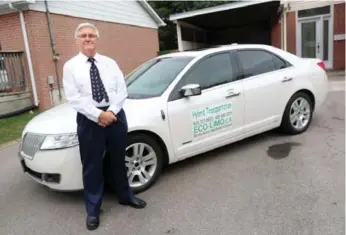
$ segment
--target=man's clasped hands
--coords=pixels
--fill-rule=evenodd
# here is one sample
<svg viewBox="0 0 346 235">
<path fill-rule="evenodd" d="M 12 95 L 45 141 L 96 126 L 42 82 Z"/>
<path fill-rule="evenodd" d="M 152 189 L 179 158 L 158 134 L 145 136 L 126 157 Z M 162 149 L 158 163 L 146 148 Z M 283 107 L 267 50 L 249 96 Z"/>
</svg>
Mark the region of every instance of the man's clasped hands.
<svg viewBox="0 0 346 235">
<path fill-rule="evenodd" d="M 117 121 L 117 117 L 115 116 L 113 112 L 109 111 L 103 111 L 100 115 L 98 120 L 98 124 L 102 127 L 105 127 L 111 124 L 112 123 Z"/>
</svg>

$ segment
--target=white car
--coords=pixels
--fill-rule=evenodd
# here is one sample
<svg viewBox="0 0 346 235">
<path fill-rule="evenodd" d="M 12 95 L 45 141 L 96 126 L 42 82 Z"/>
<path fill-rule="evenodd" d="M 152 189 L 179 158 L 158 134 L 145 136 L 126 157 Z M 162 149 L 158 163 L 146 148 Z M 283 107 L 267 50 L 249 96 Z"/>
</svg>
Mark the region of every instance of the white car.
<svg viewBox="0 0 346 235">
<path fill-rule="evenodd" d="M 124 107 L 128 119 L 129 135 L 126 158 L 126 163 L 130 185 L 136 193 L 146 190 L 157 180 L 164 166 L 275 128 L 281 129 L 284 133 L 297 134 L 306 131 L 310 124 L 314 113 L 325 100 L 328 90 L 328 80 L 323 62 L 317 59 L 304 59 L 277 48 L 265 45 L 226 45 L 202 50 L 179 52 L 163 55 L 150 60 L 131 73 L 127 78 L 129 96 Z M 76 112 L 66 103 L 49 110 L 35 117 L 28 123 L 23 131 L 19 154 L 24 171 L 38 182 L 54 190 L 71 191 L 83 189 L 81 164 L 76 129 Z M 104 160 L 105 181 L 112 189 L 107 161 L 109 156 L 105 151 Z"/>
</svg>

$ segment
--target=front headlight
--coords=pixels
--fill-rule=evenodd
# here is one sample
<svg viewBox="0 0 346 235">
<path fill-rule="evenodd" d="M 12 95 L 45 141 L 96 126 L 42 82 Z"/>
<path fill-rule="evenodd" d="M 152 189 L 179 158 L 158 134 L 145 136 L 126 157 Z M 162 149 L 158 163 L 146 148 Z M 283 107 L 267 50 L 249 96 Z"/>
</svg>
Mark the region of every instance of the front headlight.
<svg viewBox="0 0 346 235">
<path fill-rule="evenodd" d="M 77 145 L 78 145 L 78 136 L 75 132 L 71 134 L 51 135 L 47 135 L 41 147 L 41 150 L 57 149 L 71 147 Z"/>
</svg>

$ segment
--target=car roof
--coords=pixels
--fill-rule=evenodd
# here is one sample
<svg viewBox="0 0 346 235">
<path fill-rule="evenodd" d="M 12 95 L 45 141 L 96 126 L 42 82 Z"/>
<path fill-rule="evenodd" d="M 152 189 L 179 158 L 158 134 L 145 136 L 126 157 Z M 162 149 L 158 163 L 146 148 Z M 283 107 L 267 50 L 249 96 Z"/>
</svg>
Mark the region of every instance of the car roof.
<svg viewBox="0 0 346 235">
<path fill-rule="evenodd" d="M 201 48 L 197 49 L 187 50 L 179 52 L 174 52 L 158 56 L 158 58 L 177 57 L 195 57 L 202 56 L 210 54 L 217 52 L 220 52 L 233 49 L 266 49 L 272 51 L 276 51 L 280 48 L 274 48 L 273 46 L 262 44 L 232 44 L 228 45 L 219 45 L 206 48 Z"/>
</svg>

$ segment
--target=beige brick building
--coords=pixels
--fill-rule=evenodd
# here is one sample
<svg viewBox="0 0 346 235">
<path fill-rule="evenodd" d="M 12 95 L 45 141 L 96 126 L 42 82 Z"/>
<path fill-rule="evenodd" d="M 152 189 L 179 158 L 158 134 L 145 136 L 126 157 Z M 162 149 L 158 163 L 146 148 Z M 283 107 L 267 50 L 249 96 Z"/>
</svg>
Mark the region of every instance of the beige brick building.
<svg viewBox="0 0 346 235">
<path fill-rule="evenodd" d="M 79 23 L 86 22 L 91 22 L 99 28 L 101 36 L 99 48 L 99 52 L 116 60 L 122 70 L 126 74 L 145 61 L 157 55 L 159 50 L 158 27 L 165 25 L 146 1 L 87 1 L 16 1 L 12 0 L 0 3 L 0 56 L 3 62 L 0 66 L 0 83 L 6 80 L 10 85 L 12 80 L 25 75 L 27 87 L 20 89 L 16 86 L 9 86 L 0 90 L 0 109 L 7 112 L 17 111 L 32 105 L 36 105 L 42 109 L 47 109 L 63 101 L 62 68 L 66 60 L 75 55 L 77 51 L 74 36 L 74 30 Z M 15 51 L 21 53 L 17 60 L 8 55 Z M 48 81 L 50 76 L 54 78 L 53 90 L 51 91 Z M 19 60 L 23 62 L 24 71 L 20 72 Z M 17 66 L 17 73 L 10 72 Z M 4 101 L 1 103 L 1 96 Z"/>
</svg>

